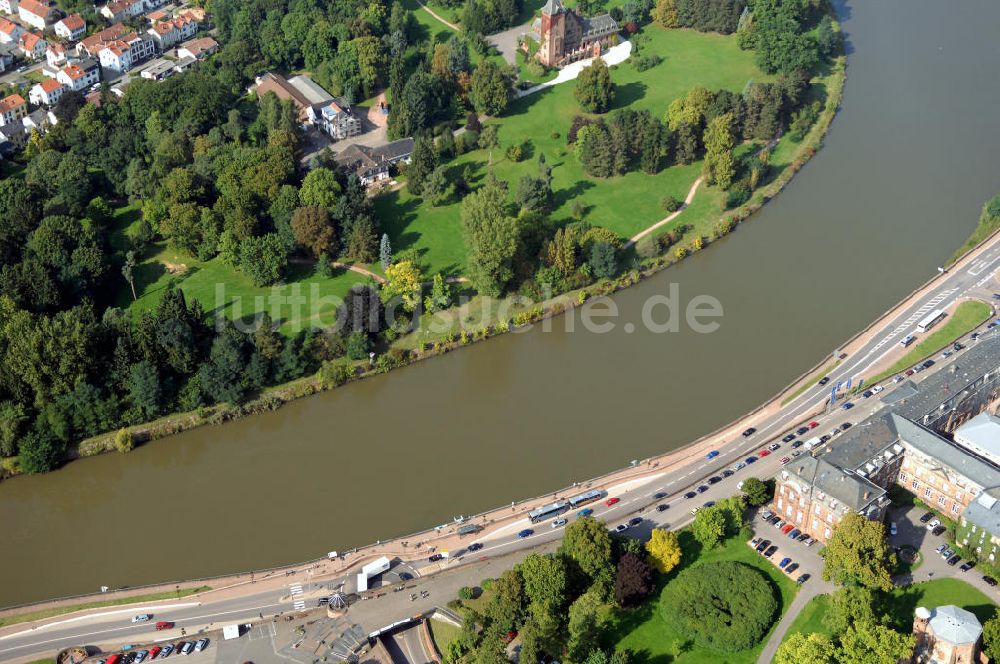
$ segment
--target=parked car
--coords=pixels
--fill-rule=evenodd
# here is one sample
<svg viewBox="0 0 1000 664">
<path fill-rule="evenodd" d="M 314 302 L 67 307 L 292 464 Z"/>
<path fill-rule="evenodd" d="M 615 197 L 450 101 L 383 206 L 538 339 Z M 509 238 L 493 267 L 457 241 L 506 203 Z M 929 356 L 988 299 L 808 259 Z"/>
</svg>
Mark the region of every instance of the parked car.
<svg viewBox="0 0 1000 664">
<path fill-rule="evenodd" d="M 942 524 L 940 522 L 938 519 L 933 519 L 933 520 L 926 524 L 925 528 L 929 531 L 933 531 L 932 530 Z"/>
<path fill-rule="evenodd" d="M 131 620 L 132 623 L 139 623 L 149 621 L 153 617 L 152 614 L 141 614 L 134 616 Z"/>
<path fill-rule="evenodd" d="M 167 658 L 174 650 L 174 644 L 166 644 L 161 651 L 160 658 Z"/>
<path fill-rule="evenodd" d="M 862 393 L 862 397 L 866 399 L 871 397 L 874 393 L 869 390 L 867 390 Z"/>
<path fill-rule="evenodd" d="M 810 578 L 810 574 L 807 573 L 805 574 L 800 575 L 796 581 L 800 585 L 804 583 Z"/>
<path fill-rule="evenodd" d="M 699 485 L 695 490 L 699 493 L 703 493 L 709 489 L 709 487 L 708 486 L 703 484 L 704 485 Z"/>
<path fill-rule="evenodd" d="M 524 529 L 519 532 L 517 536 L 519 537 L 517 538 L 525 538 L 529 537 L 535 533 L 532 529 Z"/>
<path fill-rule="evenodd" d="M 988 585 L 992 587 L 996 587 L 998 583 L 996 579 L 985 574 L 982 578 L 984 582 Z"/>
<path fill-rule="evenodd" d="M 772 451 L 776 451 L 780 448 L 780 444 L 776 443 L 772 443 L 772 444 L 768 446 L 768 450 Z"/>
<path fill-rule="evenodd" d="M 769 519 L 773 514 L 772 512 L 768 510 L 764 510 L 764 511 L 760 513 L 760 517 L 765 520 Z M 738 490 L 742 485 L 742 481 L 739 486 L 738 484 Z"/>
<path fill-rule="evenodd" d="M 191 649 L 193 648 L 193 644 L 190 642 L 186 642 L 182 641 L 176 645 L 175 650 L 177 654 L 189 654 Z"/>
<path fill-rule="evenodd" d="M 719 482 L 723 479 L 722 478 L 718 476 L 713 476 L 709 478 L 708 479 L 707 481 L 709 485 L 711 485 Z"/>
<path fill-rule="evenodd" d="M 721 472 L 723 478 L 727 478 L 732 476 L 735 474 L 733 470 L 729 469 L 726 469 Z"/>
<path fill-rule="evenodd" d="M 758 460 L 756 456 L 750 456 L 745 459 L 745 463 L 748 465 L 754 463 Z"/>
<path fill-rule="evenodd" d="M 756 547 L 760 542 L 762 538 L 760 537 L 754 537 L 750 543 L 752 547 Z"/>
<path fill-rule="evenodd" d="M 781 530 L 782 534 L 787 534 L 794 529 L 794 524 L 786 524 Z"/>
<path fill-rule="evenodd" d="M 825 434 L 820 437 L 820 443 L 824 443 L 830 440 L 831 436 Z"/>
<path fill-rule="evenodd" d="M 712 500 L 705 502 L 702 507 L 706 508 L 714 506 L 716 502 Z"/>
<path fill-rule="evenodd" d="M 606 506 L 612 506 L 620 502 L 620 498 L 616 497 L 609 497 L 605 502 Z"/>
<path fill-rule="evenodd" d="M 953 555 L 946 561 L 949 566 L 955 566 L 961 559 L 961 557 L 957 555 Z"/>
<path fill-rule="evenodd" d="M 667 510 L 671 506 L 668 504 L 659 504 L 661 505 L 657 505 L 656 509 L 658 512 L 662 512 Z"/>
<path fill-rule="evenodd" d="M 926 369 L 927 369 L 934 365 L 936 361 L 932 360 L 929 359 L 924 362 L 923 362 L 921 366 Z"/>
<path fill-rule="evenodd" d="M 932 519 L 934 515 L 934 513 L 929 511 L 922 516 L 919 519 L 921 523 L 926 523 Z"/>
<path fill-rule="evenodd" d="M 479 543 L 472 543 L 467 547 L 468 551 L 473 552 L 477 551 L 483 548 L 483 544 Z"/>
<path fill-rule="evenodd" d="M 802 435 L 808 432 L 809 428 L 806 426 L 802 426 L 797 429 L 796 432 L 798 435 Z"/>
<path fill-rule="evenodd" d="M 742 469 L 746 467 L 746 463 L 744 462 L 738 462 L 733 468 L 734 472 Z"/>
<path fill-rule="evenodd" d="M 763 458 L 764 457 L 768 456 L 771 454 L 770 450 L 766 449 L 762 449 L 757 453 L 759 457 Z"/>
<path fill-rule="evenodd" d="M 160 646 L 153 646 L 149 652 L 149 656 L 150 660 L 155 659 L 162 650 Z"/>
<path fill-rule="evenodd" d="M 853 403 L 848 401 L 848 402 L 843 403 L 841 407 L 844 411 L 849 410 L 854 407 Z"/>
<path fill-rule="evenodd" d="M 135 661 L 137 664 L 143 662 L 149 654 L 149 650 L 143 650 L 136 653 Z"/>
<path fill-rule="evenodd" d="M 789 538 L 796 539 L 801 533 L 801 532 L 798 528 L 791 530 L 788 534 Z"/>
<path fill-rule="evenodd" d="M 752 435 L 757 431 L 755 427 L 751 427 L 747 429 L 742 433 L 742 436 L 746 438 L 751 436 Z"/>
<path fill-rule="evenodd" d="M 808 534 L 804 532 L 797 537 L 798 541 L 803 542 L 808 539 L 810 538 Z"/>
<path fill-rule="evenodd" d="M 953 345 L 953 350 L 956 352 L 960 351 L 964 349 L 964 345 L 963 345 L 959 342 L 956 341 Z"/>
<path fill-rule="evenodd" d="M 807 426 L 811 429 L 817 428 L 820 424 L 816 421 L 810 421 Z"/>
<path fill-rule="evenodd" d="M 634 517 L 627 522 L 630 527 L 634 527 L 640 525 L 642 522 L 642 518 L 638 517 Z"/>
<path fill-rule="evenodd" d="M 946 531 L 946 527 L 942 525 L 940 525 L 933 529 L 932 534 L 936 536 L 940 536 L 941 535 Z"/>
<path fill-rule="evenodd" d="M 553 521 L 551 525 L 552 529 L 558 528 L 564 526 L 568 523 L 568 520 L 564 518 L 560 518 Z"/>
<path fill-rule="evenodd" d="M 435 553 L 428 557 L 428 561 L 431 562 L 436 562 L 442 560 L 444 556 L 443 555 L 439 553 Z"/>
<path fill-rule="evenodd" d="M 876 394 L 880 393 L 884 388 L 880 385 L 876 385 L 871 388 L 871 391 Z"/>
<path fill-rule="evenodd" d="M 780 458 L 780 465 L 784 465 L 790 462 L 791 458 L 792 457 L 787 456 Z"/>
<path fill-rule="evenodd" d="M 628 524 L 624 523 L 617 525 L 614 529 L 615 533 L 620 533 L 624 532 L 629 528 Z"/>
<path fill-rule="evenodd" d="M 195 652 L 199 652 L 203 650 L 207 647 L 209 643 L 209 639 L 203 638 L 196 642 L 194 649 Z"/>
<path fill-rule="evenodd" d="M 792 458 L 796 458 L 800 456 L 802 453 L 802 451 L 800 450 L 796 450 L 791 454 Z"/>
<path fill-rule="evenodd" d="M 973 561 L 967 561 L 960 566 L 960 570 L 963 572 L 967 572 L 977 564 Z"/>
<path fill-rule="evenodd" d="M 662 491 L 657 491 L 653 496 L 654 499 L 658 500 L 663 498 L 667 496 L 668 495 L 666 492 Z"/>
<path fill-rule="evenodd" d="M 799 564 L 797 563 L 791 563 L 786 569 L 785 567 L 785 571 L 788 575 L 793 573 L 799 568 Z"/>
<path fill-rule="evenodd" d="M 795 439 L 796 438 L 796 434 L 792 433 L 788 434 L 782 438 L 782 442 L 786 443 L 791 441 Z"/>
<path fill-rule="evenodd" d="M 941 554 L 942 558 L 947 559 L 954 555 L 955 551 L 954 550 L 950 548 L 946 548 L 945 551 L 941 552 Z"/>
<path fill-rule="evenodd" d="M 756 547 L 755 547 L 757 551 L 762 553 L 770 545 L 770 541 L 765 539 L 758 543 Z"/>
<path fill-rule="evenodd" d="M 948 548 L 947 544 L 940 544 L 935 550 L 936 554 L 941 554 Z"/>
<path fill-rule="evenodd" d="M 786 557 L 781 560 L 779 564 L 779 568 L 783 569 L 791 562 L 791 558 L 790 557 Z"/>
<path fill-rule="evenodd" d="M 845 431 L 850 428 L 851 428 L 852 424 L 851 422 L 843 422 L 840 427 L 841 431 Z"/>
<path fill-rule="evenodd" d="M 792 449 L 797 449 L 803 446 L 804 442 L 800 440 L 793 442 L 791 446 Z"/>
<path fill-rule="evenodd" d="M 891 522 L 889 531 L 891 536 L 896 536 L 898 532 L 898 530 L 896 522 Z"/>
<path fill-rule="evenodd" d="M 776 545 L 771 545 L 773 546 L 768 547 L 764 554 L 765 557 L 769 558 L 776 552 L 778 548 Z"/>
</svg>

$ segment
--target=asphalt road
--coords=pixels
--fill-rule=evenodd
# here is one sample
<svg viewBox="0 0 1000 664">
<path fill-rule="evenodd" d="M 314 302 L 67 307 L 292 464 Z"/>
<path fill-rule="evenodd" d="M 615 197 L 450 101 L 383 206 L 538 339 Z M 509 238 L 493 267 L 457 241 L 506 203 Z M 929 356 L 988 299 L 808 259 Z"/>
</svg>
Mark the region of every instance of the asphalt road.
<svg viewBox="0 0 1000 664">
<path fill-rule="evenodd" d="M 739 438 L 719 447 L 719 457 L 699 461 L 614 495 L 620 501 L 610 507 L 603 501 L 591 504 L 595 516 L 613 527 L 639 514 L 643 522 L 627 531 L 636 536 L 647 536 L 652 527 L 679 527 L 693 520 L 691 510 L 710 500 L 716 501 L 734 494 L 737 481 L 752 476 L 763 478 L 774 476 L 780 467 L 780 458 L 791 452 L 788 445 L 723 479 L 692 499 L 683 499 L 683 494 L 749 455 L 762 449 L 797 427 L 828 398 L 831 385 L 856 376 L 897 349 L 899 340 L 915 330 L 918 321 L 934 308 L 944 308 L 965 296 L 976 295 L 988 300 L 987 288 L 1000 266 L 1000 240 L 996 240 L 973 264 L 949 272 L 936 287 L 879 328 L 869 341 L 831 372 L 829 386 L 812 386 L 774 415 L 753 424 L 759 431 L 747 438 Z M 77 619 L 55 619 L 45 626 L 0 637 L 0 661 L 46 654 L 71 645 L 179 640 L 181 627 L 187 629 L 189 635 L 200 629 L 218 629 L 225 624 L 254 621 L 293 610 L 292 598 L 272 590 L 214 602 L 210 605 L 180 600 L 171 607 L 145 610 L 140 605 Z M 475 565 L 484 560 L 558 540 L 562 537 L 562 528 L 551 528 L 551 521 L 533 525 L 525 519 L 504 528 L 502 532 L 481 540 L 484 549 L 446 561 L 444 569 Z M 846 421 L 859 422 L 881 407 L 878 399 L 858 399 L 855 408 L 847 412 L 837 408 L 817 418 L 820 426 L 802 438 L 826 433 Z M 154 613 L 154 618 L 175 621 L 176 629 L 165 632 L 151 631 L 152 625 L 131 625 L 130 616 L 145 612 Z M 400 610 L 387 611 L 384 624 L 396 619 L 392 614 L 412 615 L 413 606 L 400 605 Z M 420 575 L 442 567 L 437 563 L 409 564 Z M 928 373 L 943 370 L 951 362 L 939 362 Z M 521 539 L 517 533 L 528 527 L 535 532 Z M 652 496 L 661 491 L 668 495 L 659 501 Z M 664 512 L 655 511 L 658 504 L 670 505 Z M 314 597 L 306 601 L 306 609 L 316 605 Z M 895 388 L 890 382 L 883 397 Z M 571 512 L 563 518 L 577 518 Z"/>
</svg>

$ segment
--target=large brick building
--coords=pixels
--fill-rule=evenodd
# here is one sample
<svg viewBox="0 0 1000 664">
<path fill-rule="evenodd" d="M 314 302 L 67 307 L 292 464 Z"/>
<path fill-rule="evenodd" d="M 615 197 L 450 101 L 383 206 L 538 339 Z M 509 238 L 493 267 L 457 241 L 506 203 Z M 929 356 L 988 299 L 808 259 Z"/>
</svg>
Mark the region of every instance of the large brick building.
<svg viewBox="0 0 1000 664">
<path fill-rule="evenodd" d="M 577 60 L 599 56 L 604 48 L 614 44 L 619 31 L 618 23 L 608 14 L 587 18 L 576 11 L 566 9 L 560 0 L 547 0 L 541 11 L 541 17 L 536 22 L 534 26 L 540 46 L 535 57 L 545 66 L 560 67 Z"/>
</svg>

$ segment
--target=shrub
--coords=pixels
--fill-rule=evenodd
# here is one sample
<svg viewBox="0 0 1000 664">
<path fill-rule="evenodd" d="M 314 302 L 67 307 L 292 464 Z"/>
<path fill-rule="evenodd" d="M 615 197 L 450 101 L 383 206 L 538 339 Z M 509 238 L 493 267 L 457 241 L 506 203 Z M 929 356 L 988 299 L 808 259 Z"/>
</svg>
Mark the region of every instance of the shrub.
<svg viewBox="0 0 1000 664">
<path fill-rule="evenodd" d="M 506 155 L 509 160 L 513 162 L 520 162 L 523 157 L 523 146 L 520 144 L 515 144 L 508 147 L 506 151 Z"/>
<path fill-rule="evenodd" d="M 482 580 L 479 584 L 483 591 L 490 591 L 494 586 L 495 580 L 490 578 L 487 578 Z"/>
<path fill-rule="evenodd" d="M 472 588 L 467 586 L 464 586 L 459 589 L 457 594 L 460 600 L 471 600 L 474 596 L 474 592 Z"/>
<path fill-rule="evenodd" d="M 116 450 L 121 453 L 126 453 L 131 451 L 134 447 L 134 439 L 128 429 L 122 428 L 115 434 L 114 443 Z"/>
<path fill-rule="evenodd" d="M 749 185 L 742 182 L 738 183 L 728 192 L 725 205 L 727 209 L 737 208 L 747 202 L 751 196 L 751 191 Z"/>
<path fill-rule="evenodd" d="M 656 54 L 655 54 L 641 56 L 639 55 L 635 55 L 630 58 L 634 68 L 639 72 L 643 72 L 662 63 L 662 58 Z"/>
<path fill-rule="evenodd" d="M 558 140 L 560 137 L 560 133 L 556 131 L 554 131 L 550 134 L 550 138 L 554 140 Z"/>
<path fill-rule="evenodd" d="M 672 195 L 668 195 L 662 199 L 661 204 L 662 209 L 670 214 L 680 209 L 682 202 Z"/>
</svg>

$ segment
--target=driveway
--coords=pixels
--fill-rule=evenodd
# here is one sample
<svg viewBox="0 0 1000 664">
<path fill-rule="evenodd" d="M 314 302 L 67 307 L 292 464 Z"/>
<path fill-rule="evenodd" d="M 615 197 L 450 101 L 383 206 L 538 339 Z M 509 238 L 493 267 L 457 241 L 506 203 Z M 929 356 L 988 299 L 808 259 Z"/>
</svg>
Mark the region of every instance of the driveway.
<svg viewBox="0 0 1000 664">
<path fill-rule="evenodd" d="M 521 25 L 510 28 L 505 31 L 488 36 L 487 41 L 497 49 L 508 63 L 514 65 L 516 64 L 516 56 L 519 38 L 532 30 L 530 21 Z"/>
</svg>

